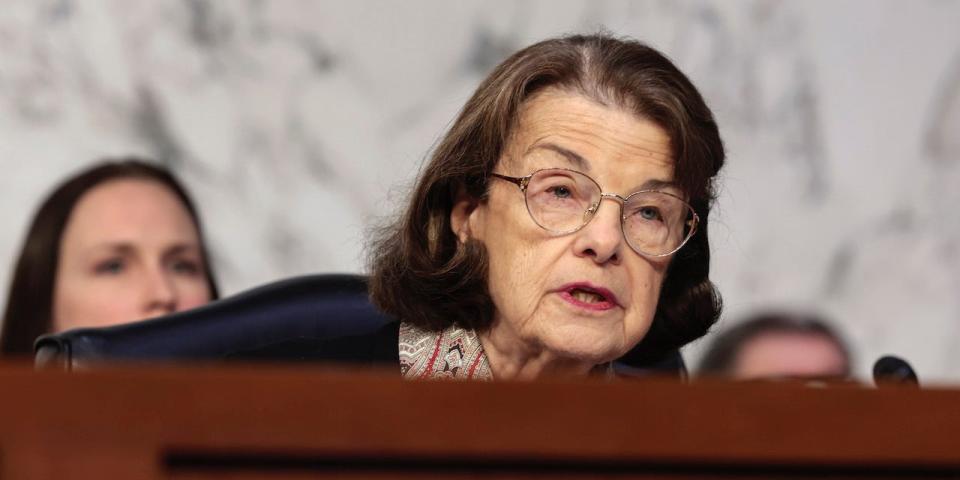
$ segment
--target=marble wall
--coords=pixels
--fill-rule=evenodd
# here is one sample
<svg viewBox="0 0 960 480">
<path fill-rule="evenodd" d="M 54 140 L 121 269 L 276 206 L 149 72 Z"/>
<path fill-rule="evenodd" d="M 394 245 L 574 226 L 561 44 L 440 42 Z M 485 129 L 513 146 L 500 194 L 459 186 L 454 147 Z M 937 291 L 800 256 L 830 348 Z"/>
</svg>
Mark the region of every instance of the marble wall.
<svg viewBox="0 0 960 480">
<path fill-rule="evenodd" d="M 506 1 L 134 0 L 9 0 L 0 11 L 0 189 L 0 256 L 5 281 L 29 217 L 40 196 L 58 179 L 100 157 L 137 154 L 155 157 L 176 170 L 196 193 L 215 253 L 217 274 L 227 294 L 284 276 L 321 271 L 361 271 L 364 230 L 393 212 L 427 152 L 487 71 L 507 54 L 538 39 L 562 33 L 605 30 L 642 39 L 667 52 L 694 79 L 717 114 L 730 154 L 711 230 L 715 278 L 726 299 L 725 325 L 756 308 L 785 305 L 814 308 L 836 319 L 854 343 L 861 376 L 878 355 L 892 351 L 912 360 L 922 377 L 939 381 L 960 381 L 960 113 L 960 2 L 951 0 L 747 1 Z M 700 344 L 687 352 L 695 359 Z"/>
</svg>

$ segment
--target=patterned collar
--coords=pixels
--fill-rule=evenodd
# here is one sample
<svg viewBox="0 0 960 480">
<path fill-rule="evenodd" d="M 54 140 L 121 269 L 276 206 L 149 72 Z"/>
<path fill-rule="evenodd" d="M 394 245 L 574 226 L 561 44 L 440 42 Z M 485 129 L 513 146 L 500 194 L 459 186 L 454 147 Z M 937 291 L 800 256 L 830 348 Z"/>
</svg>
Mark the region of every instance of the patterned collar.
<svg viewBox="0 0 960 480">
<path fill-rule="evenodd" d="M 406 322 L 400 324 L 399 339 L 399 351 L 401 372 L 404 378 L 411 379 L 442 378 L 448 379 L 493 380 L 492 372 L 478 336 L 472 329 L 466 329 L 455 326 L 451 326 L 439 332 L 420 329 Z"/>
<path fill-rule="evenodd" d="M 427 379 L 436 378 L 492 381 L 493 377 L 486 354 L 475 331 L 455 326 L 451 326 L 439 332 L 421 329 L 403 321 L 400 326 L 399 337 L 399 352 L 401 373 L 404 379 Z M 591 375 L 612 379 L 616 377 L 612 362 L 598 365 L 594 368 Z"/>
</svg>

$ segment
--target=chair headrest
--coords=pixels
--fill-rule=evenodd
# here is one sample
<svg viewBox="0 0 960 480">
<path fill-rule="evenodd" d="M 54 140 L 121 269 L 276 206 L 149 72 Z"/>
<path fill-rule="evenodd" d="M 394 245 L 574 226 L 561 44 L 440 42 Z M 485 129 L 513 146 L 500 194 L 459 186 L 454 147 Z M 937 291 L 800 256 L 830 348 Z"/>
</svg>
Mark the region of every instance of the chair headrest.
<svg viewBox="0 0 960 480">
<path fill-rule="evenodd" d="M 268 344 L 302 337 L 325 338 L 370 333 L 390 321 L 389 317 L 377 311 L 369 301 L 366 280 L 363 276 L 342 274 L 325 274 L 297 277 L 272 283 L 211 303 L 199 308 L 148 320 L 104 328 L 82 328 L 40 337 L 35 344 L 35 365 L 40 366 L 58 366 L 70 368 L 81 362 L 102 359 L 146 360 L 156 359 L 196 360 L 201 359 L 218 359 L 231 352 L 253 349 Z"/>
</svg>

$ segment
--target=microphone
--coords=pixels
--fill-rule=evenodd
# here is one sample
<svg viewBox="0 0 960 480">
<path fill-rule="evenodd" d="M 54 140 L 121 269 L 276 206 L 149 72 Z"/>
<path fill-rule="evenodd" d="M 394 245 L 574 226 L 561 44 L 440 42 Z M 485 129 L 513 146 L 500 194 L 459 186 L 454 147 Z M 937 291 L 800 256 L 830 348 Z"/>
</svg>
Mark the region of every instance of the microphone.
<svg viewBox="0 0 960 480">
<path fill-rule="evenodd" d="M 876 386 L 883 386 L 898 385 L 903 386 L 919 386 L 918 378 L 912 367 L 904 360 L 898 357 L 890 355 L 886 355 L 877 360 L 873 367 L 873 376 Z"/>
</svg>

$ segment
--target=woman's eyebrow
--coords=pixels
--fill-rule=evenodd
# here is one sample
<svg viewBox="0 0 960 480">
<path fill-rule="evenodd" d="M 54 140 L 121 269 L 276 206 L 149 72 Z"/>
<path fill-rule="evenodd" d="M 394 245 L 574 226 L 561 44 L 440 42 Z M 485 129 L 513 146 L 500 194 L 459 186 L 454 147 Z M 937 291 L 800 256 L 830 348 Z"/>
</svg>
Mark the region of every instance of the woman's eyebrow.
<svg viewBox="0 0 960 480">
<path fill-rule="evenodd" d="M 194 244 L 190 243 L 178 243 L 168 247 L 164 249 L 163 254 L 169 256 L 174 255 L 199 253 L 200 251 L 199 245 Z"/>
<path fill-rule="evenodd" d="M 546 142 L 544 143 L 536 143 L 529 148 L 526 153 L 528 154 L 533 151 L 539 149 L 545 149 L 559 154 L 565 158 L 575 169 L 585 172 L 585 173 L 590 171 L 590 161 L 579 154 L 573 151 L 552 143 Z"/>
<path fill-rule="evenodd" d="M 573 166 L 582 171 L 589 172 L 590 168 L 590 162 L 578 153 L 553 143 L 546 142 L 535 144 L 528 149 L 527 153 L 539 149 L 545 149 L 559 154 L 569 161 Z M 678 185 L 672 181 L 657 179 L 649 179 L 632 191 L 650 190 L 679 189 Z"/>
<path fill-rule="evenodd" d="M 132 243 L 124 242 L 105 242 L 91 246 L 88 250 L 95 253 L 106 252 L 117 254 L 129 254 L 135 251 L 136 247 Z"/>
<path fill-rule="evenodd" d="M 679 190 L 679 186 L 675 182 L 657 179 L 649 179 L 642 184 L 634 191 L 653 190 L 659 190 L 657 191 L 672 189 Z"/>
</svg>

